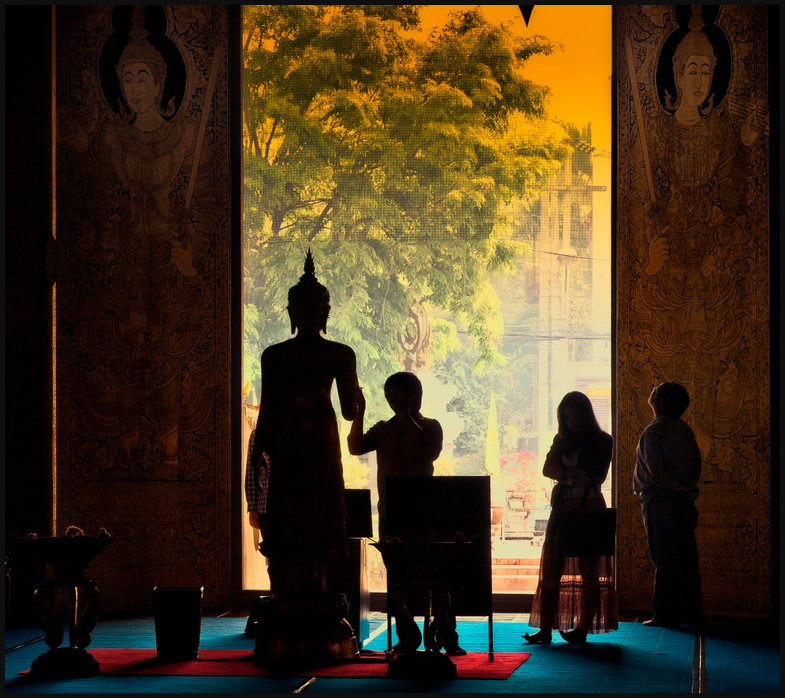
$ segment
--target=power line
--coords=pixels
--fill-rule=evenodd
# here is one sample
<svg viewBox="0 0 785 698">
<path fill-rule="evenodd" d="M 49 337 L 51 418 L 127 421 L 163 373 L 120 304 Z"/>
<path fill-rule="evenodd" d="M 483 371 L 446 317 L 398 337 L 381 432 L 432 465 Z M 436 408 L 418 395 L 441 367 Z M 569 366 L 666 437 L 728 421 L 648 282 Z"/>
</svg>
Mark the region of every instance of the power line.
<svg viewBox="0 0 785 698">
<path fill-rule="evenodd" d="M 572 334 L 550 333 L 544 333 L 540 334 L 519 332 L 520 333 L 504 333 L 502 340 L 503 341 L 509 338 L 524 338 L 532 340 L 545 341 L 554 341 L 560 339 L 611 341 L 611 332 L 584 335 Z M 457 334 L 465 336 L 468 334 L 466 330 L 458 329 Z"/>
<path fill-rule="evenodd" d="M 542 256 L 546 255 L 553 256 L 559 256 L 559 252 L 552 251 L 543 249 L 530 243 L 524 243 L 529 246 L 531 250 Z M 612 259 L 607 258 L 576 254 L 572 259 L 606 262 L 611 263 Z M 549 238 L 555 241 L 559 241 L 558 237 L 554 235 Z"/>
</svg>

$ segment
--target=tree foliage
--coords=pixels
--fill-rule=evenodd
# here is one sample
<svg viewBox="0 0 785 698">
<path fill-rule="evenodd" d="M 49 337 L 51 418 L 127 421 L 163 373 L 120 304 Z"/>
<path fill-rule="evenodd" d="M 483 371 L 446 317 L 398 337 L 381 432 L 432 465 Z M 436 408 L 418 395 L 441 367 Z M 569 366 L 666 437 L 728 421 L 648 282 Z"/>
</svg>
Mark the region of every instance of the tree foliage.
<svg viewBox="0 0 785 698">
<path fill-rule="evenodd" d="M 401 365 L 396 361 L 397 335 L 402 332 L 413 300 L 440 312 L 441 322 L 434 325 L 434 353 L 445 355 L 455 348 L 453 323 L 465 329 L 476 350 L 475 372 L 504 362 L 498 348 L 504 326 L 490 275 L 509 267 L 519 248 L 511 235 L 506 213 L 512 199 L 533 199 L 567 155 L 566 147 L 508 127 L 511 122 L 544 117 L 548 90 L 522 77 L 528 57 L 551 53 L 556 46 L 542 36 L 526 40 L 513 36 L 507 26 L 488 24 L 478 10 L 454 13 L 444 27 L 419 40 L 410 30 L 419 27 L 418 5 L 264 5 L 244 7 L 244 181 L 245 233 L 244 240 L 246 379 L 258 387 L 258 355 L 264 347 L 287 337 L 286 291 L 299 277 L 307 248 L 313 249 L 318 277 L 332 293 L 328 335 L 355 348 L 360 378 L 370 389 L 369 412 L 381 404 L 381 382 Z"/>
</svg>

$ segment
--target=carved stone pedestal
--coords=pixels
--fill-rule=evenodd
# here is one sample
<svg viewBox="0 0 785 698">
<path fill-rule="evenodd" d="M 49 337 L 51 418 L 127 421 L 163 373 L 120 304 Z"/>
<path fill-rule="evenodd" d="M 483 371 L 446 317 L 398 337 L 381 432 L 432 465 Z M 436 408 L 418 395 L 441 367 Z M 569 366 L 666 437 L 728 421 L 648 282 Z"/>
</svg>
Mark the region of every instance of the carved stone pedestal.
<svg viewBox="0 0 785 698">
<path fill-rule="evenodd" d="M 348 610 L 346 595 L 337 593 L 317 594 L 291 594 L 272 594 L 263 605 L 254 652 L 254 661 L 259 665 L 274 669 L 279 668 L 315 666 L 359 659 L 359 646 L 354 632 L 345 617 Z"/>
</svg>

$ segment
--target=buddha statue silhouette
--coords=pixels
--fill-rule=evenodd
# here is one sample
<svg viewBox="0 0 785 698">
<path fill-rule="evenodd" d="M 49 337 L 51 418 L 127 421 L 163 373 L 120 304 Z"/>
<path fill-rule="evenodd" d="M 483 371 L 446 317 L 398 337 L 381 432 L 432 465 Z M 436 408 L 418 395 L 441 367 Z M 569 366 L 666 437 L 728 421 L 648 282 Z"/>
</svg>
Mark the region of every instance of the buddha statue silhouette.
<svg viewBox="0 0 785 698">
<path fill-rule="evenodd" d="M 257 473 L 270 465 L 267 520 L 261 551 L 269 560 L 272 599 L 279 618 L 295 618 L 302 634 L 303 615 L 309 609 L 345 606 L 344 594 L 332 594 L 328 582 L 328 563 L 348 555 L 344 487 L 338 424 L 331 400 L 331 389 L 335 380 L 343 418 L 351 420 L 356 416 L 358 384 L 354 351 L 350 347 L 323 338 L 330 309 L 328 290 L 315 279 L 313 258 L 309 249 L 303 275 L 288 293 L 288 312 L 295 337 L 265 349 L 261 358 L 262 375 L 261 404 L 255 435 L 252 462 Z M 261 659 L 284 657 L 296 641 L 284 619 L 261 633 L 257 641 L 256 656 Z M 320 635 L 320 628 L 311 627 L 308 632 L 311 642 Z"/>
</svg>

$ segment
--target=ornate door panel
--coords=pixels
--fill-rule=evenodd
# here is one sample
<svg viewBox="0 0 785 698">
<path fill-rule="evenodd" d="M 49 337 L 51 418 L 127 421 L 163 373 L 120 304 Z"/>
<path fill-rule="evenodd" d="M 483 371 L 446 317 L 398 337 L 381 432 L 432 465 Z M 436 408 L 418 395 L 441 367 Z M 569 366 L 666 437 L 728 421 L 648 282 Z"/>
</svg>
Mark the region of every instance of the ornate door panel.
<svg viewBox="0 0 785 698">
<path fill-rule="evenodd" d="M 102 526 L 119 539 L 90 566 L 106 608 L 149 607 L 154 585 L 204 585 L 206 604 L 228 599 L 230 539 L 229 454 L 229 164 L 226 8 L 219 6 L 169 6 L 57 6 L 56 23 L 56 280 L 57 384 L 56 525 L 59 534 L 72 523 L 95 535 Z"/>
<path fill-rule="evenodd" d="M 653 386 L 668 379 L 685 384 L 693 401 L 685 416 L 697 435 L 703 458 L 697 534 L 706 611 L 710 614 L 768 616 L 771 602 L 770 453 L 770 411 L 769 178 L 767 8 L 763 6 L 675 6 L 631 5 L 617 7 L 618 184 L 617 307 L 617 448 L 620 530 L 630 532 L 620 541 L 618 558 L 620 602 L 629 607 L 650 609 L 653 575 L 639 505 L 630 488 L 638 436 L 652 417 L 646 401 Z"/>
</svg>

